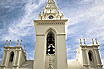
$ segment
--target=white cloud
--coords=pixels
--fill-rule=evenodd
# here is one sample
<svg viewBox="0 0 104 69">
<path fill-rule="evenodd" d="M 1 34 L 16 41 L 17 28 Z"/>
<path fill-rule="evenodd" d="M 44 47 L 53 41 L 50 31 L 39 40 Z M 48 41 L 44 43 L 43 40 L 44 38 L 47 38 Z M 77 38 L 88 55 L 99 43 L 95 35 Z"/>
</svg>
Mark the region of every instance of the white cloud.
<svg viewBox="0 0 104 69">
<path fill-rule="evenodd" d="M 34 14 L 36 13 L 34 11 L 37 10 L 46 0 L 39 0 L 39 3 L 37 4 L 35 2 L 33 3 L 33 1 L 32 0 L 28 0 L 28 1 L 25 7 L 25 12 L 24 13 L 26 14 L 22 18 L 15 22 L 8 28 L 8 34 L 7 35 L 3 35 L 2 40 L 13 40 L 13 41 L 16 41 L 17 39 L 20 39 L 21 36 L 25 36 L 25 35 L 28 35 L 31 34 L 29 32 L 34 25 L 33 25 L 33 19 L 35 18 L 35 15 Z M 27 27 L 30 27 L 30 28 L 27 28 Z M 25 29 L 26 28 L 26 29 Z M 25 30 L 24 29 L 25 29 Z"/>
<path fill-rule="evenodd" d="M 98 5 L 98 2 L 104 2 L 104 0 L 80 0 L 79 4 L 86 4 L 86 5 L 91 3 L 91 4 L 95 3 L 93 4 L 97 3 Z"/>
<path fill-rule="evenodd" d="M 90 8 L 89 8 L 85 11 L 80 13 L 80 14 L 81 15 L 77 14 L 70 18 L 69 26 L 79 24 L 77 23 L 81 23 L 81 21 L 85 21 L 86 22 L 88 20 L 90 20 L 90 22 L 93 22 L 89 24 L 88 22 L 89 28 L 87 27 L 86 26 L 87 30 L 85 34 L 87 35 L 88 34 L 90 38 L 90 36 L 94 36 L 94 35 L 90 34 L 93 32 L 95 35 L 96 36 L 94 37 L 98 37 L 102 36 L 103 38 L 104 34 L 103 32 L 104 28 L 104 7 L 103 9 L 104 4 L 97 2 L 99 3 L 94 6 Z M 79 29 L 76 28 L 70 28 L 67 30 L 71 31 L 69 30 L 74 31 L 71 33 L 75 34 L 77 32 L 75 31 Z M 70 33 L 71 32 L 67 33 L 70 34 Z M 82 25 L 84 24 L 83 22 Z"/>
</svg>

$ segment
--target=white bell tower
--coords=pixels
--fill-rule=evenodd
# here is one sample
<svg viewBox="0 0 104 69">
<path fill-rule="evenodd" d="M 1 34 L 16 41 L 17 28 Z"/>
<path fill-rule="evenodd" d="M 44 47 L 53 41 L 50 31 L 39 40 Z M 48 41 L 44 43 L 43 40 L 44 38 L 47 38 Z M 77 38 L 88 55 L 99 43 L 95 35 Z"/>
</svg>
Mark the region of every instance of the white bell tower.
<svg viewBox="0 0 104 69">
<path fill-rule="evenodd" d="M 38 19 L 39 20 L 34 20 L 35 29 L 36 33 L 36 37 L 35 52 L 34 64 L 34 68 L 32 69 L 68 69 L 67 62 L 66 44 L 66 33 L 65 29 L 67 24 L 68 19 L 64 19 L 64 17 L 63 12 L 61 15 L 58 8 L 56 5 L 55 1 L 53 0 L 48 0 L 46 7 L 43 9 L 43 13 L 40 12 Z"/>
<path fill-rule="evenodd" d="M 100 45 L 98 44 L 97 39 L 93 40 L 95 39 L 92 39 L 92 45 L 87 45 L 85 39 L 83 39 L 84 43 L 83 44 L 82 39 L 80 39 L 80 47 L 77 52 L 77 59 L 81 65 L 82 65 L 84 69 L 103 69 L 103 67 L 100 55 L 99 48 Z M 96 41 L 96 42 L 95 43 L 95 41 Z"/>
</svg>

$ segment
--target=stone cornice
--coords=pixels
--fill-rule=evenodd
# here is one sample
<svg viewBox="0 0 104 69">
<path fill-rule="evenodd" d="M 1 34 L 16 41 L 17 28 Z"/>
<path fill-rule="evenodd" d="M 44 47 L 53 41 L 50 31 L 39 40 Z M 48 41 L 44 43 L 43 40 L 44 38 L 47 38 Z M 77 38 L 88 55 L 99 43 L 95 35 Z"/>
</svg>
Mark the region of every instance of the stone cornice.
<svg viewBox="0 0 104 69">
<path fill-rule="evenodd" d="M 56 34 L 56 36 L 67 35 L 64 33 L 59 33 L 61 34 Z M 36 36 L 45 36 L 45 34 L 39 33 L 41 34 L 36 34 Z"/>
<path fill-rule="evenodd" d="M 62 19 L 58 20 L 34 20 L 34 23 L 40 24 L 38 23 L 42 24 L 40 23 L 45 24 L 63 24 L 67 22 L 69 20 L 67 19 Z"/>
<path fill-rule="evenodd" d="M 43 34 L 36 34 L 36 36 L 46 36 Z"/>
<path fill-rule="evenodd" d="M 7 46 L 9 47 L 3 47 L 6 48 L 23 48 L 19 46 L 11 47 Z"/>
<path fill-rule="evenodd" d="M 87 45 L 80 45 L 80 47 L 99 47 L 99 45 L 89 45 L 91 46 Z"/>
<path fill-rule="evenodd" d="M 40 25 L 56 25 L 56 24 L 60 25 L 64 25 L 66 23 L 37 23 Z"/>
</svg>

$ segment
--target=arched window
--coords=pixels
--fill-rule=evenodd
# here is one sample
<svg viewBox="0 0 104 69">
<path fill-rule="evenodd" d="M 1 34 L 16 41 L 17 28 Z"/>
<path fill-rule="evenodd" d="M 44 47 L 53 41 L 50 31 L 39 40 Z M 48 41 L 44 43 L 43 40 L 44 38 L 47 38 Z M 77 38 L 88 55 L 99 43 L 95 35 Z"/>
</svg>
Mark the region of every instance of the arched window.
<svg viewBox="0 0 104 69">
<path fill-rule="evenodd" d="M 93 55 L 92 51 L 89 51 L 88 54 L 89 56 L 89 60 L 92 61 L 93 61 Z"/>
<path fill-rule="evenodd" d="M 14 54 L 13 50 L 10 54 L 10 62 L 13 62 Z"/>
<path fill-rule="evenodd" d="M 47 49 L 46 54 L 55 54 L 55 36 L 53 32 L 51 30 L 47 35 Z"/>
</svg>

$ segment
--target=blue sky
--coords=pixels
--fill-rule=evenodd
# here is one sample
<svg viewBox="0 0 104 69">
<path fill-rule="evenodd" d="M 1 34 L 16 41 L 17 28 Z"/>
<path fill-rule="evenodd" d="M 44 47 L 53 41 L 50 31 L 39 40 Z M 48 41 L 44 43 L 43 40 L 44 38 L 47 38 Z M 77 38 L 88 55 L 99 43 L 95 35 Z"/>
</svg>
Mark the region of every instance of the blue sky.
<svg viewBox="0 0 104 69">
<path fill-rule="evenodd" d="M 60 12 L 63 12 L 65 17 L 69 19 L 68 23 L 67 34 L 67 38 L 66 42 L 67 52 L 68 59 L 75 59 L 76 57 L 76 53 L 78 47 L 79 49 L 79 39 L 81 38 L 85 38 L 88 45 L 92 43 L 91 42 L 92 38 L 97 38 L 100 45 L 100 50 L 102 61 L 104 61 L 104 7 L 104 0 L 56 0 L 57 4 L 59 8 Z M 33 20 L 37 19 L 38 17 L 39 12 L 42 11 L 45 6 L 47 2 L 47 0 L 0 0 L 0 64 L 2 59 L 3 53 L 3 49 L 6 40 L 12 40 L 12 46 L 16 46 L 17 39 L 18 40 L 23 40 L 23 47 L 24 45 L 26 46 L 27 54 L 27 59 L 32 60 L 34 59 L 35 43 L 35 30 L 33 22 Z"/>
</svg>

